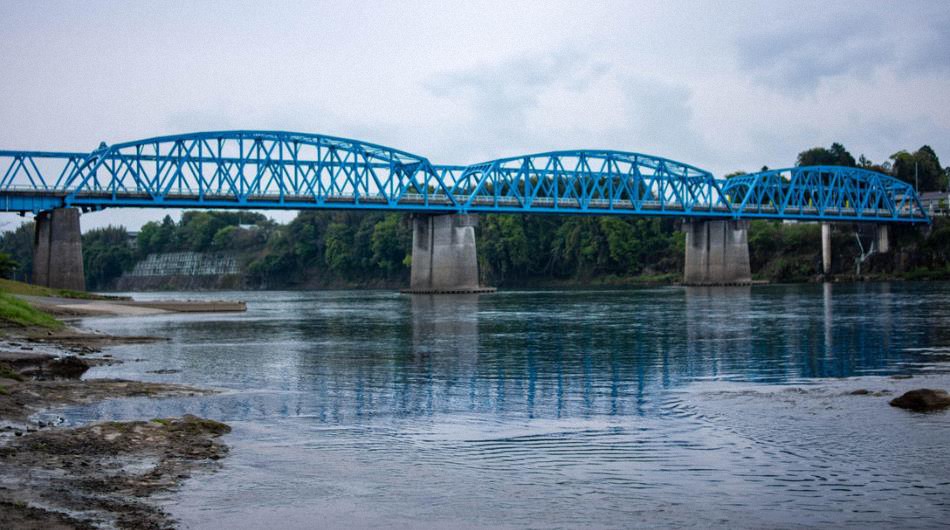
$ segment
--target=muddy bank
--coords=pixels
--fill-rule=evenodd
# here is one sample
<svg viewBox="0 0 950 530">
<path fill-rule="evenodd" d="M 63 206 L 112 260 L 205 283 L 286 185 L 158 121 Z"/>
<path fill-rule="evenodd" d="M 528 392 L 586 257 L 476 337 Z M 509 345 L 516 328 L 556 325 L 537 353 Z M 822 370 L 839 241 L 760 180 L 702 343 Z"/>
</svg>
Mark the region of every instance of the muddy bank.
<svg viewBox="0 0 950 530">
<path fill-rule="evenodd" d="M 145 397 L 172 397 L 204 395 L 210 392 L 186 386 L 115 379 L 20 381 L 4 377 L 0 373 L 0 430 L 20 432 L 27 428 L 41 427 L 28 421 L 31 415 L 49 409 L 63 406 L 87 404 L 114 398 Z"/>
<path fill-rule="evenodd" d="M 171 528 L 174 524 L 163 511 L 148 502 L 147 497 L 153 493 L 174 489 L 183 480 L 195 472 L 214 469 L 217 460 L 227 454 L 227 447 L 217 439 L 231 430 L 227 425 L 190 416 L 177 419 L 155 419 L 150 421 L 110 422 L 70 429 L 48 429 L 15 439 L 0 448 L 0 518 L 6 528 L 90 528 L 102 525 L 123 528 Z"/>
<path fill-rule="evenodd" d="M 172 528 L 175 522 L 147 499 L 153 493 L 172 490 L 194 473 L 214 470 L 228 449 L 218 438 L 231 430 L 227 425 L 191 416 L 126 422 L 107 422 L 72 428 L 60 427 L 61 419 L 34 420 L 33 414 L 62 406 L 91 403 L 113 398 L 195 396 L 213 392 L 185 386 L 114 379 L 78 379 L 92 365 L 115 362 L 101 352 L 101 347 L 128 342 L 154 341 L 153 337 L 118 337 L 84 332 L 73 328 L 57 331 L 20 328 L 0 328 L 0 515 L 0 528 Z"/>
</svg>

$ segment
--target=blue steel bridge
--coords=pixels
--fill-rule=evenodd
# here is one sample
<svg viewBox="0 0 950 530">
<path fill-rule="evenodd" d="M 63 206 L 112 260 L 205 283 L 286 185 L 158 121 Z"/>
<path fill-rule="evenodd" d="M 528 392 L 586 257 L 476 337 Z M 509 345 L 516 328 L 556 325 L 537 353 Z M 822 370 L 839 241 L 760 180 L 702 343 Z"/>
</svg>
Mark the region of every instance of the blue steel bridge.
<svg viewBox="0 0 950 530">
<path fill-rule="evenodd" d="M 570 150 L 511 157 L 466 166 L 434 164 L 422 156 L 361 141 L 323 135 L 270 131 L 224 131 L 167 136 L 105 146 L 88 153 L 0 150 L 0 210 L 34 213 L 60 207 L 78 207 L 89 210 L 112 207 L 300 209 L 364 209 L 435 213 L 534 213 L 673 216 L 730 219 L 770 218 L 824 221 L 929 222 L 913 187 L 889 176 L 857 168 L 823 166 L 790 168 L 751 174 L 724 180 L 692 165 L 645 154 L 607 150 Z"/>
<path fill-rule="evenodd" d="M 102 144 L 90 153 L 0 150 L 0 210 L 43 215 L 63 209 L 90 211 L 121 207 L 154 208 L 306 209 L 379 210 L 431 215 L 494 213 L 673 216 L 692 222 L 730 221 L 734 230 L 744 230 L 737 223 L 758 218 L 825 222 L 930 223 L 914 187 L 886 175 L 857 168 L 829 166 L 798 167 L 754 173 L 724 180 L 690 164 L 639 153 L 609 150 L 569 150 L 510 157 L 465 166 L 435 164 L 423 156 L 362 141 L 324 135 L 276 131 L 239 130 L 166 136 L 110 145 Z M 464 230 L 467 221 L 438 228 L 429 220 L 428 232 L 414 234 L 435 241 L 447 230 Z M 703 246 L 716 236 L 705 231 Z"/>
</svg>

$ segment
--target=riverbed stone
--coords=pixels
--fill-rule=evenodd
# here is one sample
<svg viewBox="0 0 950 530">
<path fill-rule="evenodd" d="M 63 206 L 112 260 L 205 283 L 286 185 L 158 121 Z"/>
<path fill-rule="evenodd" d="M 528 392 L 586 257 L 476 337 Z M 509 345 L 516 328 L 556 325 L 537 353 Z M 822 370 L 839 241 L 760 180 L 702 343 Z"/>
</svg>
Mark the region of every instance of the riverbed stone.
<svg viewBox="0 0 950 530">
<path fill-rule="evenodd" d="M 941 410 L 950 407 L 950 395 L 944 390 L 936 390 L 923 388 L 909 391 L 898 397 L 890 401 L 889 405 L 918 412 L 929 412 Z"/>
</svg>

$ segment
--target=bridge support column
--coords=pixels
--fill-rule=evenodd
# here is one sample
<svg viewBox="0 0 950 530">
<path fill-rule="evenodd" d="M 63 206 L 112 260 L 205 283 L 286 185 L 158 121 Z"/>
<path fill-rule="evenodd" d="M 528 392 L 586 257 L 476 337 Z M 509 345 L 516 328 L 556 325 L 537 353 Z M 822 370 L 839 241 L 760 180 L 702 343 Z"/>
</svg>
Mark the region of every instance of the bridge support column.
<svg viewBox="0 0 950 530">
<path fill-rule="evenodd" d="M 719 220 L 695 221 L 684 223 L 686 234 L 686 250 L 684 274 L 684 283 L 692 285 L 734 285 L 751 283 L 751 273 L 747 235 L 749 221 Z"/>
<path fill-rule="evenodd" d="M 889 238 L 888 225 L 884 224 L 880 224 L 876 226 L 876 230 L 877 252 L 884 253 L 889 252 Z"/>
<path fill-rule="evenodd" d="M 474 229 L 477 224 L 477 217 L 473 215 L 447 214 L 445 215 L 413 215 L 413 239 L 410 289 L 404 292 L 413 293 L 466 293 L 493 292 L 493 288 L 479 287 L 477 255 Z"/>
<path fill-rule="evenodd" d="M 60 208 L 39 213 L 35 218 L 33 280 L 33 284 L 47 287 L 83 291 L 85 287 L 79 212 L 77 208 Z"/>
<path fill-rule="evenodd" d="M 821 223 L 821 236 L 822 258 L 822 274 L 827 276 L 831 274 L 832 258 L 831 235 L 831 223 Z"/>
</svg>

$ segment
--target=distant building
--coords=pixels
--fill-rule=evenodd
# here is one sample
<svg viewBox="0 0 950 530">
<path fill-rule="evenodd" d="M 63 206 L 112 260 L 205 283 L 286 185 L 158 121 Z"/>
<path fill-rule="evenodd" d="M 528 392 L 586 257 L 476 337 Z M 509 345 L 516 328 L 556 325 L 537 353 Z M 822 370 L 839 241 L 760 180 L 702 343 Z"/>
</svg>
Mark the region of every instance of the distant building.
<svg viewBox="0 0 950 530">
<path fill-rule="evenodd" d="M 925 211 L 931 216 L 946 216 L 950 215 L 950 192 L 946 191 L 939 191 L 935 192 L 924 192 L 920 193 L 920 202 Z"/>
<path fill-rule="evenodd" d="M 137 240 L 139 233 L 138 231 L 127 231 L 128 241 L 128 245 L 133 249 L 137 248 Z"/>
</svg>

